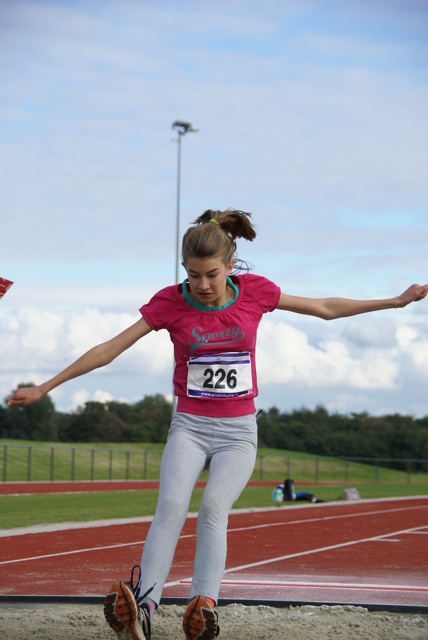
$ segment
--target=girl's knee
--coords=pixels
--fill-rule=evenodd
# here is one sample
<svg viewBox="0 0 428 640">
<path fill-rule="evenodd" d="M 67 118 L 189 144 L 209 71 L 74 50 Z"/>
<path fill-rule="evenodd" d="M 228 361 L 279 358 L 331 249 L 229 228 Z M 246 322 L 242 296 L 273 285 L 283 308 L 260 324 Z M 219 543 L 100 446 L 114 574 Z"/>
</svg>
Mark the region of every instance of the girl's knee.
<svg viewBox="0 0 428 640">
<path fill-rule="evenodd" d="M 225 496 L 220 493 L 212 492 L 208 496 L 204 495 L 199 511 L 199 519 L 206 522 L 219 522 L 227 521 L 231 506 L 229 501 L 225 502 Z"/>
<path fill-rule="evenodd" d="M 159 502 L 156 509 L 155 518 L 160 522 L 167 525 L 171 522 L 177 523 L 181 521 L 184 524 L 188 511 L 188 504 L 178 499 L 165 498 L 160 502 Z"/>
</svg>

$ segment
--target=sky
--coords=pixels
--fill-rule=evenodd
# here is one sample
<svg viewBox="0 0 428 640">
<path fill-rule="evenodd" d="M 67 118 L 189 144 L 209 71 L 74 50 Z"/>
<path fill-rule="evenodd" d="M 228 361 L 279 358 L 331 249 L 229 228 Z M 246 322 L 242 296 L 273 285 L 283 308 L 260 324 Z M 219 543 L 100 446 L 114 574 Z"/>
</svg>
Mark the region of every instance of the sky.
<svg viewBox="0 0 428 640">
<path fill-rule="evenodd" d="M 180 236 L 203 210 L 233 207 L 251 212 L 257 229 L 256 241 L 238 243 L 238 256 L 253 265 L 253 271 L 276 282 L 285 293 L 311 297 L 392 298 L 414 283 L 428 283 L 428 2 L 421 0 L 219 0 L 214 1 L 0 0 L 0 276 L 15 282 L 0 302 L 0 401 L 20 382 L 42 383 L 91 347 L 110 338 L 140 317 L 138 309 L 157 291 L 175 280 L 178 152 L 174 120 L 185 120 L 200 129 L 181 139 Z M 428 356 L 428 300 L 407 307 L 329 322 L 279 311 L 266 315 L 260 324 L 257 354 L 259 393 L 257 409 L 275 407 L 284 412 L 323 405 L 331 412 L 427 416 Z M 57 410 L 70 412 L 88 400 L 136 402 L 146 395 L 160 393 L 171 399 L 173 355 L 168 335 L 163 331 L 148 335 L 109 366 L 63 385 L 50 394 Z"/>
</svg>

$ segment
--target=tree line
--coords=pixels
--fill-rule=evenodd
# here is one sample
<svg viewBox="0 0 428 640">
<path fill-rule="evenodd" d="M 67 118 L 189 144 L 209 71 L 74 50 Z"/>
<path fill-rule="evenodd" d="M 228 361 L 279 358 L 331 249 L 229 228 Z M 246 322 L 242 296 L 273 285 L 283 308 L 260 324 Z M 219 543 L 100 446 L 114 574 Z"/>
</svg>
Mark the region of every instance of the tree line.
<svg viewBox="0 0 428 640">
<path fill-rule="evenodd" d="M 0 437 L 4 438 L 56 442 L 132 442 L 164 442 L 170 425 L 172 406 L 161 394 L 147 396 L 133 404 L 116 401 L 100 402 L 90 400 L 69 413 L 57 412 L 49 395 L 45 396 L 37 402 L 26 407 L 12 408 L 0 405 Z M 31 383 L 19 384 L 18 387 L 35 386 Z"/>
<path fill-rule="evenodd" d="M 283 413 L 274 406 L 258 415 L 259 435 L 259 446 L 329 456 L 347 457 L 428 459 L 428 416 L 417 418 L 409 415 L 393 414 L 374 417 L 365 412 L 345 414 L 329 413 L 322 405 L 313 410 L 302 408 Z M 91 401 L 68 413 L 57 412 L 49 395 L 29 407 L 11 408 L 0 404 L 0 438 L 58 442 L 165 442 L 171 419 L 172 405 L 160 394 L 146 396 L 132 404 L 116 401 L 99 402 Z"/>
</svg>

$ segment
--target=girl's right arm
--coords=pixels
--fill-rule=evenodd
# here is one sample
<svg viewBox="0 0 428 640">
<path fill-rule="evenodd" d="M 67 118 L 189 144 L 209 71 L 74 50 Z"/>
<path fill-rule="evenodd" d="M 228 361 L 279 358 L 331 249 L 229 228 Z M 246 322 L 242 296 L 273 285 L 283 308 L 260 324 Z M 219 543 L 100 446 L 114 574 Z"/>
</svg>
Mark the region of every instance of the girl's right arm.
<svg viewBox="0 0 428 640">
<path fill-rule="evenodd" d="M 65 382 L 108 364 L 152 330 L 143 317 L 138 320 L 138 321 L 113 338 L 92 348 L 68 367 L 51 379 L 35 387 L 19 388 L 11 397 L 7 399 L 7 405 L 10 407 L 26 406 L 40 399 L 50 391 Z"/>
</svg>

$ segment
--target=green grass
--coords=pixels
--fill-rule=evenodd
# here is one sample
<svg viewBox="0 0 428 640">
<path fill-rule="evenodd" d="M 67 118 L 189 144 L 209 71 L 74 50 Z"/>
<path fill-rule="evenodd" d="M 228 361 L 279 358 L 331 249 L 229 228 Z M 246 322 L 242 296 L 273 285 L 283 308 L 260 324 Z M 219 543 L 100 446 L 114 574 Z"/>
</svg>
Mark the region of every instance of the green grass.
<svg viewBox="0 0 428 640">
<path fill-rule="evenodd" d="M 271 482 L 271 486 L 247 487 L 235 504 L 235 508 L 274 507 L 271 497 L 273 488 L 286 477 L 294 478 L 296 491 L 308 491 L 321 500 L 330 501 L 340 499 L 345 488 L 351 486 L 357 488 L 361 498 L 395 497 L 415 495 L 428 495 L 428 473 L 409 473 L 358 462 L 352 462 L 300 453 L 260 448 L 252 480 L 262 479 Z M 31 480 L 70 480 L 73 471 L 75 480 L 157 479 L 163 445 L 155 443 L 123 443 L 112 445 L 98 443 L 81 445 L 0 440 L 0 445 L 8 445 L 6 463 L 7 481 L 28 481 L 29 447 L 31 447 Z M 134 491 L 7 496 L 0 497 L 0 528 L 5 529 L 36 524 L 134 517 L 153 515 L 157 499 L 157 491 Z M 195 489 L 189 510 L 198 511 L 202 489 Z M 0 447 L 0 481 L 4 474 L 4 448 Z M 293 503 L 289 503 L 283 508 L 293 508 Z M 206 471 L 201 478 L 208 477 Z"/>
<path fill-rule="evenodd" d="M 359 494 L 362 499 L 371 499 L 387 497 L 404 497 L 422 495 L 428 495 L 428 485 L 421 492 L 421 486 L 401 485 L 356 485 Z M 272 506 L 278 506 L 271 501 L 272 488 L 264 486 L 265 487 L 247 487 L 233 507 L 236 508 L 256 508 Z M 315 485 L 301 486 L 295 485 L 296 491 L 306 491 L 313 494 L 320 500 L 329 502 L 343 499 L 344 490 L 350 486 L 338 484 L 336 485 Z M 279 503 L 279 507 L 291 508 L 303 502 L 296 502 L 294 503 Z"/>
<path fill-rule="evenodd" d="M 157 443 L 120 443 L 112 445 L 104 443 L 73 444 L 32 442 L 28 441 L 0 440 L 0 480 L 15 481 L 37 481 L 104 480 L 127 479 L 134 480 L 159 478 L 160 460 L 164 445 Z M 5 444 L 7 446 L 5 459 Z"/>
<path fill-rule="evenodd" d="M 144 491 L 126 491 L 66 494 L 45 494 L 4 496 L 0 496 L 0 528 L 5 529 L 39 524 L 69 522 L 80 522 L 105 519 L 139 517 L 153 515 L 157 499 L 157 490 L 148 490 Z M 364 485 L 356 487 L 362 499 L 385 497 L 396 497 L 428 494 L 428 486 L 423 493 L 420 487 L 409 485 Z M 244 491 L 233 508 L 255 508 L 275 506 L 271 499 L 272 488 L 268 486 L 248 487 Z M 327 501 L 340 499 L 345 487 L 341 485 L 327 486 L 315 485 L 300 488 L 314 494 L 317 498 Z M 189 511 L 196 512 L 199 508 L 203 489 L 194 489 Z M 282 503 L 278 508 L 293 508 L 296 503 Z"/>
<path fill-rule="evenodd" d="M 0 440 L 0 481 L 64 481 L 111 480 L 128 479 L 132 480 L 151 479 L 158 479 L 163 445 L 158 443 L 125 443 L 111 444 L 101 443 L 75 444 L 47 443 L 10 440 Z M 252 480 L 264 479 L 275 483 L 287 477 L 306 482 L 344 482 L 355 483 L 376 482 L 390 484 L 408 484 L 408 473 L 379 466 L 302 453 L 260 448 Z M 428 485 L 428 463 L 425 473 L 411 474 L 411 484 Z"/>
<path fill-rule="evenodd" d="M 0 498 L 0 516 L 1 528 L 7 528 L 49 523 L 72 522 L 81 522 L 101 519 L 135 517 L 153 514 L 156 505 L 157 491 L 120 492 L 104 492 L 65 494 L 40 494 L 16 496 L 4 496 Z"/>
<path fill-rule="evenodd" d="M 149 516 L 154 514 L 158 492 L 153 489 L 143 491 L 123 491 L 65 494 L 43 494 L 4 496 L 0 496 L 0 529 L 6 529 L 39 524 L 69 522 L 82 522 L 95 520 Z M 196 489 L 192 496 L 190 511 L 196 512 L 199 507 L 203 489 Z"/>
<path fill-rule="evenodd" d="M 318 456 L 306 453 L 273 450 L 260 448 L 258 452 L 258 456 L 253 479 L 261 478 L 275 481 L 278 477 L 283 478 L 287 477 L 307 482 L 371 483 L 375 482 L 391 484 L 407 484 L 409 479 L 407 472 L 388 468 L 380 465 L 363 463 L 358 461 L 348 461 L 337 458 Z M 428 463 L 424 474 L 411 472 L 411 483 L 428 486 Z"/>
</svg>

